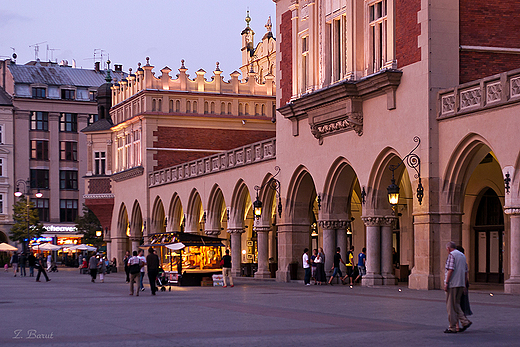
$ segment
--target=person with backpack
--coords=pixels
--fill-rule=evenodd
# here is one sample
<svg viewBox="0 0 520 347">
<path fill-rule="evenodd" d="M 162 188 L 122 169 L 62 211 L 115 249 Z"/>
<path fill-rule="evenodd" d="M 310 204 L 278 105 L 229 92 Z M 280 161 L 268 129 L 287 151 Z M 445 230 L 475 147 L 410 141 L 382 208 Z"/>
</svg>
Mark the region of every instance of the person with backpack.
<svg viewBox="0 0 520 347">
<path fill-rule="evenodd" d="M 366 248 L 363 248 L 361 253 L 358 254 L 358 263 L 357 265 L 359 273 L 354 282 L 356 282 L 364 276 L 366 275 Z"/>
<path fill-rule="evenodd" d="M 353 285 L 353 275 L 354 273 L 353 268 L 354 258 L 353 254 L 354 250 L 354 246 L 351 246 L 349 252 L 348 250 L 347 258 L 348 262 L 346 265 L 346 275 L 342 279 L 343 284 L 346 284 L 345 281 L 348 276 L 350 284 L 351 285 Z"/>
<path fill-rule="evenodd" d="M 133 251 L 133 256 L 128 260 L 128 264 L 130 276 L 130 292 L 129 296 L 134 294 L 134 284 L 140 277 L 141 268 L 145 265 L 144 264 L 140 259 L 138 256 L 138 252 L 137 251 Z M 136 296 L 139 296 L 139 284 L 136 292 Z"/>
</svg>

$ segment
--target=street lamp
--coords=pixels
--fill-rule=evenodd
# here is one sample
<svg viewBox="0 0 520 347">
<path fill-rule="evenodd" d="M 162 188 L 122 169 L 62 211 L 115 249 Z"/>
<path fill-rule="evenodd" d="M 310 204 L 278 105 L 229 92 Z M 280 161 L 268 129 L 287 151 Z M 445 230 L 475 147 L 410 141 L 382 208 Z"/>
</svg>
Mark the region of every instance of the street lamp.
<svg viewBox="0 0 520 347">
<path fill-rule="evenodd" d="M 420 158 L 417 154 L 413 153 L 417 148 L 420 144 L 420 139 L 417 135 L 412 140 L 418 144 L 396 165 L 390 165 L 388 169 L 392 171 L 392 175 L 391 184 L 387 188 L 388 197 L 390 204 L 394 207 L 396 206 L 399 200 L 399 186 L 395 184 L 394 171 L 404 162 L 411 168 L 413 168 L 417 173 L 413 176 L 418 179 L 417 198 L 419 203 L 421 206 L 424 193 L 423 186 L 422 186 L 420 174 Z"/>
<path fill-rule="evenodd" d="M 96 237 L 101 237 L 102 233 L 102 231 L 101 230 L 97 230 L 96 233 Z"/>
<path fill-rule="evenodd" d="M 23 193 L 20 188 L 23 185 L 26 197 L 26 216 L 27 234 L 27 238 L 24 244 L 24 252 L 26 255 L 29 251 L 30 233 L 29 209 L 30 195 L 30 183 L 29 179 L 26 180 L 20 179 L 16 181 L 16 191 L 14 195 L 19 198 L 23 195 Z M 41 198 L 43 195 L 38 188 L 36 195 L 35 193 L 36 198 Z"/>
<path fill-rule="evenodd" d="M 277 166 L 275 166 L 276 174 L 272 177 L 264 184 L 261 186 L 255 186 L 254 188 L 256 191 L 256 199 L 253 203 L 253 208 L 254 216 L 257 220 L 261 217 L 263 204 L 259 198 L 258 193 L 261 190 L 266 186 L 274 190 L 278 196 L 279 200 L 278 205 L 278 211 L 279 217 L 281 217 L 282 209 L 280 189 L 280 181 L 275 178 L 279 173 L 281 169 Z"/>
</svg>

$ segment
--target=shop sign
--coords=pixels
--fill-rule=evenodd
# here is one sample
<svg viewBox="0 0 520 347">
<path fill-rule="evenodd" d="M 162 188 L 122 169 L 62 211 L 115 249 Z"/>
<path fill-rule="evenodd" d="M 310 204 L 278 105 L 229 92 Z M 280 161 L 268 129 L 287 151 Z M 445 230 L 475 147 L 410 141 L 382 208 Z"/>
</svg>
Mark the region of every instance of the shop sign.
<svg viewBox="0 0 520 347">
<path fill-rule="evenodd" d="M 77 232 L 77 228 L 75 226 L 71 226 L 53 225 L 44 225 L 45 228 L 47 232 L 64 232 L 75 233 Z"/>
</svg>

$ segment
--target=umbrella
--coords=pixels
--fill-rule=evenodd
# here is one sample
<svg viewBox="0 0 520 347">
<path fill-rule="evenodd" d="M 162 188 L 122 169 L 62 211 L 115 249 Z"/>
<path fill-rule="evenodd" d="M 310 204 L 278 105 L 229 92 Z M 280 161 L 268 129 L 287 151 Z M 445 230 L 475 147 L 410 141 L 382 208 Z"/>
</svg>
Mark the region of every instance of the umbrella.
<svg viewBox="0 0 520 347">
<path fill-rule="evenodd" d="M 40 244 L 36 246 L 32 246 L 32 248 L 36 248 L 40 250 L 47 251 L 56 251 L 62 248 L 62 246 L 55 245 L 48 243 L 43 243 L 45 244 Z"/>
<path fill-rule="evenodd" d="M 16 251 L 19 249 L 6 243 L 0 243 L 0 251 L 6 251 L 4 252 L 11 251 Z"/>
<path fill-rule="evenodd" d="M 186 246 L 181 242 L 176 242 L 178 243 L 174 243 L 166 245 L 167 248 L 176 251 L 174 250 L 179 250 L 184 248 Z"/>
<path fill-rule="evenodd" d="M 88 251 L 96 251 L 97 249 L 96 247 L 90 246 L 84 244 L 80 244 L 78 245 L 77 245 L 69 247 L 69 250 L 73 250 Z"/>
</svg>

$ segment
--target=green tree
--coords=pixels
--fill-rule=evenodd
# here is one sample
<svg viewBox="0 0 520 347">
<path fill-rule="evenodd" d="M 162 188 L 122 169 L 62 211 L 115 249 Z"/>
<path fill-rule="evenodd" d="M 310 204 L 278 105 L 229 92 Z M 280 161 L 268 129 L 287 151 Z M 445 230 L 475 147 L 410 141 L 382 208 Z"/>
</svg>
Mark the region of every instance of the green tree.
<svg viewBox="0 0 520 347">
<path fill-rule="evenodd" d="M 46 230 L 40 222 L 38 210 L 35 208 L 33 203 L 29 201 L 29 206 L 27 209 L 27 202 L 26 198 L 23 194 L 13 205 L 13 216 L 14 224 L 11 228 L 10 238 L 15 241 L 22 243 L 27 239 L 28 232 L 27 229 L 27 211 L 29 218 L 29 235 L 30 239 L 40 237 Z"/>
<path fill-rule="evenodd" d="M 82 242 L 86 244 L 93 244 L 99 247 L 103 242 L 103 237 L 96 237 L 96 231 L 103 230 L 102 226 L 100 222 L 94 213 L 83 203 L 83 215 L 76 218 L 76 227 L 78 231 L 83 234 Z"/>
</svg>

